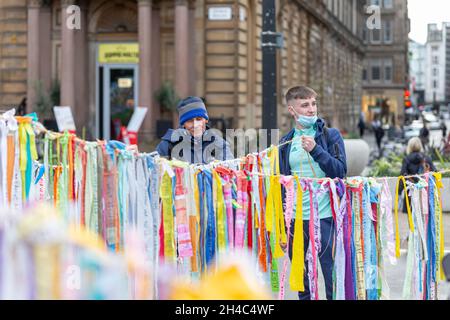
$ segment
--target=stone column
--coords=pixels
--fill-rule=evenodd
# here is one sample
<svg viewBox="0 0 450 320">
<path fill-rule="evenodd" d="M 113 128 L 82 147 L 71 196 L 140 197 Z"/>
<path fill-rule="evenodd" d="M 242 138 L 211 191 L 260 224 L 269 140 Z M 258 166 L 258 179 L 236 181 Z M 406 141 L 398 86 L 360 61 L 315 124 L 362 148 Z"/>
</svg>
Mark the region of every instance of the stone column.
<svg viewBox="0 0 450 320">
<path fill-rule="evenodd" d="M 153 97 L 152 76 L 152 0 L 138 0 L 138 28 L 139 50 L 139 89 L 138 106 L 148 107 L 148 111 L 139 134 L 139 142 L 148 141 L 150 138 L 150 132 L 155 130 L 153 123 L 153 119 L 151 110 L 153 106 Z"/>
<path fill-rule="evenodd" d="M 40 78 L 39 66 L 40 64 L 40 58 L 39 54 L 40 48 L 40 13 L 43 2 L 42 0 L 28 0 L 27 35 L 27 98 L 28 112 L 34 110 L 34 105 L 36 101 L 37 97 L 36 87 Z"/>
<path fill-rule="evenodd" d="M 40 45 L 39 49 L 40 69 L 40 79 L 42 79 L 42 83 L 44 88 L 49 92 L 52 86 L 52 55 L 51 34 L 52 12 L 51 7 L 48 3 L 41 8 L 40 17 L 40 35 L 39 39 Z"/>
<path fill-rule="evenodd" d="M 152 76 L 152 87 L 154 88 L 154 92 L 161 87 L 161 70 L 160 63 L 161 65 L 160 53 L 161 49 L 160 38 L 160 7 L 158 1 L 154 1 L 152 12 Z M 156 133 L 156 122 L 160 117 L 160 106 L 153 98 L 152 102 L 151 111 L 152 122 L 150 134 L 154 137 Z"/>
<path fill-rule="evenodd" d="M 175 84 L 176 91 L 179 97 L 183 99 L 189 94 L 189 64 L 193 62 L 189 60 L 189 38 L 190 40 L 189 31 L 189 17 L 188 0 L 175 0 L 175 69 L 176 73 L 175 75 L 176 79 Z"/>
<path fill-rule="evenodd" d="M 72 109 L 72 113 L 75 114 L 76 103 L 75 98 L 75 29 L 69 29 L 66 23 L 71 18 L 72 12 L 67 13 L 66 11 L 69 6 L 76 4 L 75 0 L 61 0 L 61 85 L 61 105 L 66 106 L 70 106 Z"/>
<path fill-rule="evenodd" d="M 89 123 L 88 90 L 89 79 L 88 78 L 88 62 L 87 47 L 88 43 L 87 30 L 88 27 L 87 22 L 87 11 L 88 7 L 87 0 L 79 0 L 78 4 L 80 8 L 80 29 L 75 31 L 75 36 L 74 40 L 75 44 L 75 55 L 76 57 L 74 70 L 75 88 L 76 95 L 75 96 L 75 105 L 73 111 L 76 108 L 74 115 L 77 126 L 77 130 L 81 134 L 84 126 L 87 130 L 89 127 Z"/>
<path fill-rule="evenodd" d="M 189 27 L 189 55 L 188 59 L 189 63 L 188 77 L 189 81 L 188 95 L 196 95 L 196 74 L 195 53 L 197 33 L 195 31 L 196 26 L 195 11 L 196 7 L 195 6 L 195 1 L 190 0 L 189 3 L 189 23 L 188 21 Z"/>
</svg>

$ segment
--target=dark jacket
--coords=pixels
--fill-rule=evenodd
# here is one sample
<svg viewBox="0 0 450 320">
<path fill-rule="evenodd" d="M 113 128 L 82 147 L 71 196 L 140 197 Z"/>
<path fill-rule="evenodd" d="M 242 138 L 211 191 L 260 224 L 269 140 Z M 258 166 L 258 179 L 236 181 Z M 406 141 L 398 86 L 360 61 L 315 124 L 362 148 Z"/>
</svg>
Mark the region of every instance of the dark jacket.
<svg viewBox="0 0 450 320">
<path fill-rule="evenodd" d="M 344 142 L 342 137 L 338 130 L 333 128 L 326 128 L 323 120 L 319 118 L 316 123 L 317 127 L 315 139 L 316 145 L 310 154 L 314 160 L 318 163 L 321 169 L 325 172 L 326 176 L 333 179 L 336 178 L 345 178 L 347 171 L 346 156 Z M 291 175 L 291 170 L 289 162 L 289 156 L 291 148 L 291 143 L 279 147 L 280 171 L 282 175 Z M 289 133 L 280 140 L 280 144 L 292 140 L 296 129 L 292 129 Z"/>
<path fill-rule="evenodd" d="M 232 159 L 233 155 L 227 142 L 222 138 L 220 133 L 216 130 L 210 129 L 209 126 L 203 135 L 201 141 L 196 141 L 189 133 L 186 129 L 182 128 L 176 129 L 169 129 L 162 139 L 156 149 L 160 156 L 172 159 L 172 158 L 185 161 L 191 163 L 201 163 L 205 164 L 215 160 L 220 160 L 220 161 Z"/>
<path fill-rule="evenodd" d="M 403 160 L 401 171 L 400 175 L 406 176 L 420 174 L 425 173 L 424 168 L 425 162 L 429 167 L 432 172 L 437 171 L 431 159 L 422 153 L 418 152 L 413 152 L 406 156 Z M 406 199 L 403 195 L 403 213 L 407 213 Z M 400 183 L 399 188 L 399 193 L 403 192 L 404 187 L 403 183 Z M 415 177 L 408 179 L 415 183 L 417 183 L 419 179 Z M 411 205 L 411 197 L 408 196 L 410 205 Z"/>
<path fill-rule="evenodd" d="M 401 175 L 411 175 L 420 174 L 424 173 L 423 166 L 424 163 L 428 164 L 430 168 L 431 171 L 436 171 L 436 169 L 432 162 L 431 158 L 430 158 L 419 152 L 412 152 L 412 153 L 405 157 L 403 160 L 401 171 Z"/>
</svg>

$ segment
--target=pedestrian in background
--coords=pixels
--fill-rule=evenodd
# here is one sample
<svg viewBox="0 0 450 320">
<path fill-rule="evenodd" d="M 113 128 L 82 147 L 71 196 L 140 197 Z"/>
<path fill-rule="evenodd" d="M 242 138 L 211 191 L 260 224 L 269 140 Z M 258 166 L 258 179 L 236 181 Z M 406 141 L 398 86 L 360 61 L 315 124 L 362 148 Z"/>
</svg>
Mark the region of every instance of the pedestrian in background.
<svg viewBox="0 0 450 320">
<path fill-rule="evenodd" d="M 423 146 L 420 138 L 414 137 L 409 140 L 407 147 L 406 156 L 403 160 L 402 166 L 400 174 L 403 176 L 407 176 L 427 173 L 428 172 L 435 172 L 436 169 L 430 157 L 425 155 Z M 403 212 L 407 213 L 406 203 L 406 199 L 407 198 L 403 197 Z M 411 178 L 407 179 L 415 183 L 418 181 L 418 178 Z M 400 184 L 400 192 L 403 191 L 403 186 L 404 185 Z M 411 200 L 409 203 L 411 204 Z"/>
<path fill-rule="evenodd" d="M 430 133 L 424 120 L 424 124 L 423 126 L 419 133 L 419 137 L 422 144 L 423 150 L 426 152 L 428 150 L 429 144 L 429 137 Z"/>
<path fill-rule="evenodd" d="M 445 123 L 445 120 L 443 119 L 441 120 L 441 124 L 442 136 L 444 140 L 445 140 L 447 136 L 447 127 Z"/>
<path fill-rule="evenodd" d="M 381 121 L 379 119 L 375 119 L 377 120 L 373 121 L 372 126 L 374 133 L 378 149 L 379 153 L 379 156 L 381 156 L 381 143 L 383 138 L 385 134 Z"/>
<path fill-rule="evenodd" d="M 365 126 L 364 116 L 362 112 L 359 119 L 358 127 L 360 131 L 360 137 L 363 138 L 365 130 L 366 124 Z"/>
</svg>

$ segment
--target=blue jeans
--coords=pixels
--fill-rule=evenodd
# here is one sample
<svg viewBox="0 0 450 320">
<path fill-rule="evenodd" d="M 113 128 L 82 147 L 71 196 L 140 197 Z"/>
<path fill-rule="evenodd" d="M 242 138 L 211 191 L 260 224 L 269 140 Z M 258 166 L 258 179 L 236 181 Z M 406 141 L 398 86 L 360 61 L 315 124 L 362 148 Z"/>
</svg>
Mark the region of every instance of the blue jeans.
<svg viewBox="0 0 450 320">
<path fill-rule="evenodd" d="M 333 251 L 335 227 L 333 218 L 331 217 L 320 220 L 321 242 L 321 250 L 318 255 L 321 266 L 322 272 L 325 282 L 326 294 L 327 300 L 332 300 L 333 292 L 333 282 L 332 278 L 333 270 Z M 299 300 L 310 300 L 311 298 L 309 288 L 308 267 L 306 259 L 306 254 L 309 243 L 309 220 L 304 220 L 303 223 L 305 262 L 304 282 L 305 292 L 298 292 Z M 293 237 L 295 222 L 295 218 L 291 223 L 289 235 L 289 256 L 292 261 L 292 253 Z"/>
</svg>

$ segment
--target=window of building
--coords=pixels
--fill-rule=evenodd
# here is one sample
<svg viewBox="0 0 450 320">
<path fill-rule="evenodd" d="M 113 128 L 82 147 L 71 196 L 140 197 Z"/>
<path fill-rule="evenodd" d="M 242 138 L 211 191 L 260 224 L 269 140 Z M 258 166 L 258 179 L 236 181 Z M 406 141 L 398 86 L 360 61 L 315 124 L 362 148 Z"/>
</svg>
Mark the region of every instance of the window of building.
<svg viewBox="0 0 450 320">
<path fill-rule="evenodd" d="M 392 60 L 385 60 L 384 63 L 384 80 L 387 82 L 392 82 L 393 75 Z"/>
<path fill-rule="evenodd" d="M 371 80 L 374 81 L 380 81 L 381 79 L 381 68 L 380 61 L 377 60 L 373 60 L 371 64 Z"/>
<path fill-rule="evenodd" d="M 435 79 L 433 82 L 433 88 L 437 89 L 438 87 L 437 81 Z"/>
<path fill-rule="evenodd" d="M 439 57 L 437 56 L 433 56 L 432 61 L 433 64 L 439 64 Z"/>
<path fill-rule="evenodd" d="M 433 76 L 438 76 L 438 69 L 437 68 L 433 68 Z"/>
<path fill-rule="evenodd" d="M 370 0 L 370 5 L 375 5 L 380 6 L 381 4 L 381 0 Z"/>
<path fill-rule="evenodd" d="M 383 7 L 386 8 L 393 8 L 393 4 L 392 0 L 383 0 Z"/>
<path fill-rule="evenodd" d="M 390 20 L 385 20 L 383 24 L 384 38 L 384 42 L 387 43 L 391 43 L 393 42 L 392 31 L 392 21 Z"/>
<path fill-rule="evenodd" d="M 380 43 L 381 41 L 381 33 L 379 29 L 375 29 L 371 30 L 371 43 L 376 44 Z"/>
<path fill-rule="evenodd" d="M 367 81 L 367 70 L 368 69 L 364 68 L 362 74 L 362 79 L 363 81 Z"/>
<path fill-rule="evenodd" d="M 432 46 L 432 51 L 438 51 L 438 46 Z"/>
</svg>

